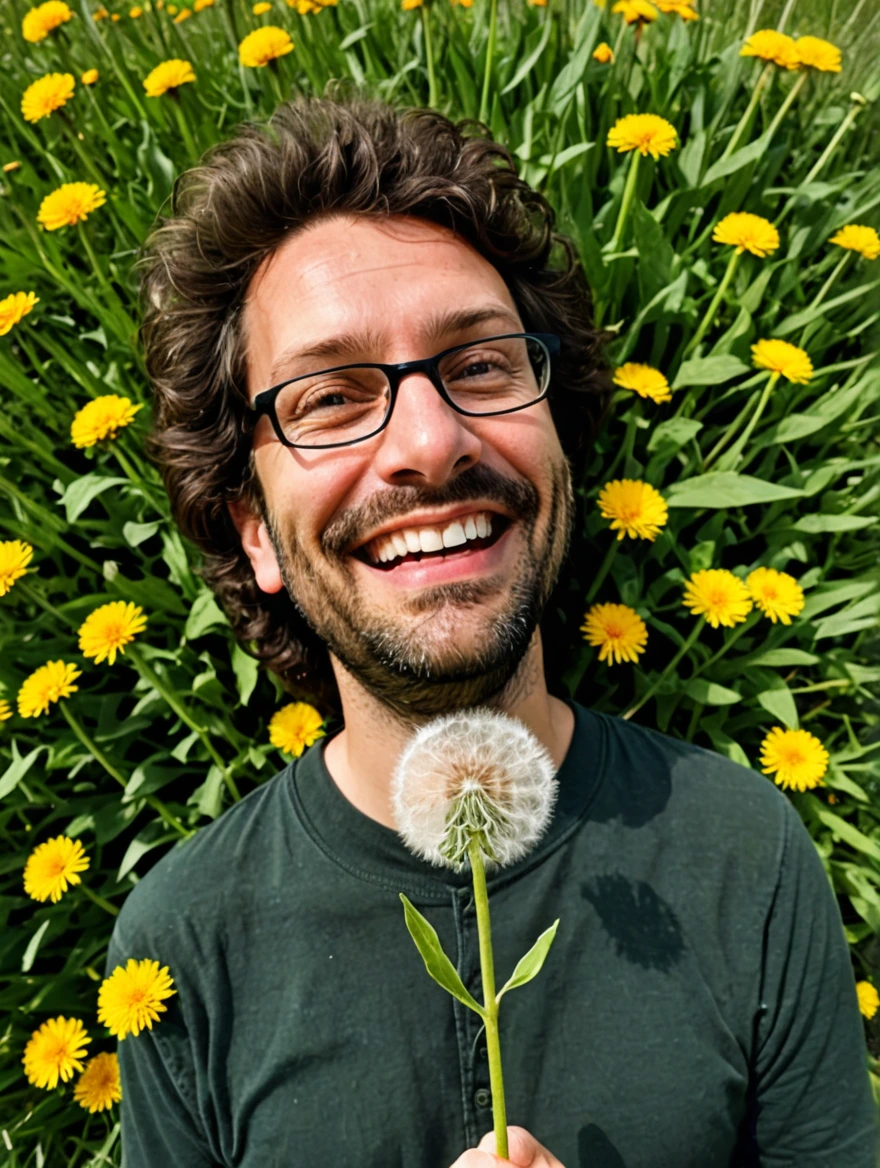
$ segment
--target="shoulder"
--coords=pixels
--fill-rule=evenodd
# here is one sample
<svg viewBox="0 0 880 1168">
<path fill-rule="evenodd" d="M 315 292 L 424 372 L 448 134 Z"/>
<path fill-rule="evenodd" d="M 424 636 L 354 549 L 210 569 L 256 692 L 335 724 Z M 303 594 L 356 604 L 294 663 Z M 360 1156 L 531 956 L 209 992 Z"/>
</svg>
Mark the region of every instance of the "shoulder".
<svg viewBox="0 0 880 1168">
<path fill-rule="evenodd" d="M 210 927 L 222 917 L 228 896 L 245 897 L 251 887 L 266 880 L 261 868 L 285 846 L 282 808 L 294 763 L 249 793 L 212 822 L 199 829 L 195 835 L 172 846 L 133 888 L 124 902 L 114 930 L 114 939 L 123 938 L 126 946 L 196 926 Z"/>
</svg>

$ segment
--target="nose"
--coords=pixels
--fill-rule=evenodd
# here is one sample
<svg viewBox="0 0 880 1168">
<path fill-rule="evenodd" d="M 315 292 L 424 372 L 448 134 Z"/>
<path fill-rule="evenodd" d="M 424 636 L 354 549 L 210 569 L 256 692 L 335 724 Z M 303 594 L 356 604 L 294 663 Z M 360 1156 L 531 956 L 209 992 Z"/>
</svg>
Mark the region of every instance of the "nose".
<svg viewBox="0 0 880 1168">
<path fill-rule="evenodd" d="M 390 483 L 439 486 L 479 461 L 483 443 L 469 425 L 472 419 L 458 413 L 444 401 L 430 379 L 423 373 L 410 373 L 402 376 L 391 417 L 385 429 L 378 435 L 379 443 L 374 460 L 374 468 L 381 477 Z"/>
</svg>

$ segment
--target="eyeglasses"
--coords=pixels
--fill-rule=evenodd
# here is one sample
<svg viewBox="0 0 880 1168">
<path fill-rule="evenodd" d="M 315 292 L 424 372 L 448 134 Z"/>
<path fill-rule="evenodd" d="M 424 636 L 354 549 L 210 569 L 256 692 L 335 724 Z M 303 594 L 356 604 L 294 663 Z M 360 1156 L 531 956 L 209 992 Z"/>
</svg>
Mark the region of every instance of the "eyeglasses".
<svg viewBox="0 0 880 1168">
<path fill-rule="evenodd" d="M 289 379 L 256 395 L 252 408 L 257 415 L 268 414 L 279 441 L 291 448 L 322 448 L 346 446 L 374 436 L 388 425 L 403 377 L 416 372 L 426 374 L 445 403 L 464 416 L 496 416 L 524 409 L 545 399 L 549 385 L 551 358 L 559 355 L 561 344 L 559 336 L 541 333 L 517 333 L 490 337 L 448 349 L 433 357 L 395 364 L 373 363 L 341 366 Z"/>
</svg>

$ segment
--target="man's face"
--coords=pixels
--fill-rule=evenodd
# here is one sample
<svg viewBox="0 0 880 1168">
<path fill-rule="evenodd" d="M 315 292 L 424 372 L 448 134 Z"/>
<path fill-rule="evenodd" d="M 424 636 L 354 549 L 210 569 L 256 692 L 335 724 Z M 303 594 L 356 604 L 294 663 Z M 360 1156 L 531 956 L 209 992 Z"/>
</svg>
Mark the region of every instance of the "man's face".
<svg viewBox="0 0 880 1168">
<path fill-rule="evenodd" d="M 574 509 L 570 473 L 546 401 L 512 414 L 480 418 L 460 415 L 443 401 L 426 375 L 404 376 L 390 421 L 383 431 L 353 445 L 323 450 L 287 448 L 277 440 L 269 419 L 262 416 L 253 434 L 256 468 L 266 502 L 262 518 L 233 513 L 261 589 L 271 593 L 286 587 L 296 606 L 342 666 L 393 713 L 405 719 L 498 702 L 525 654 L 566 554 Z M 341 216 L 315 224 L 286 241 L 260 269 L 250 284 L 244 318 L 250 397 L 288 377 L 360 361 L 399 362 L 432 356 L 447 348 L 499 334 L 525 331 L 512 297 L 497 270 L 467 243 L 446 228 L 406 216 L 379 222 Z M 432 554 L 421 551 L 374 565 L 375 536 L 415 529 L 445 531 L 456 518 L 466 533 L 483 526 L 477 514 L 490 515 L 491 535 Z M 281 356 L 351 332 L 374 337 L 357 348 L 307 359 Z M 490 310 L 494 315 L 469 328 L 437 331 L 435 318 L 464 309 Z"/>
</svg>

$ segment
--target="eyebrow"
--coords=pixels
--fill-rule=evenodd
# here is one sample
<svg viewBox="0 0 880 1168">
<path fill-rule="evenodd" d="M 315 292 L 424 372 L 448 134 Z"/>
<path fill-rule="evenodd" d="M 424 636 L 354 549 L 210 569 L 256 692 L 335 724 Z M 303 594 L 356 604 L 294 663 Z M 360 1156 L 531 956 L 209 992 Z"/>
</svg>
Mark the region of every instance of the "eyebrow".
<svg viewBox="0 0 880 1168">
<path fill-rule="evenodd" d="M 269 376 L 270 386 L 274 386 L 288 374 L 291 365 L 303 359 L 321 360 L 374 352 L 382 347 L 383 335 L 372 330 L 368 330 L 347 332 L 321 341 L 301 349 L 291 346 L 284 350 L 273 363 Z M 521 323 L 511 311 L 499 305 L 440 311 L 428 316 L 425 323 L 425 334 L 432 343 L 451 333 L 464 331 L 489 321 L 504 321 L 514 326 L 517 331 L 522 329 Z M 307 373 L 313 370 L 303 370 Z"/>
</svg>

